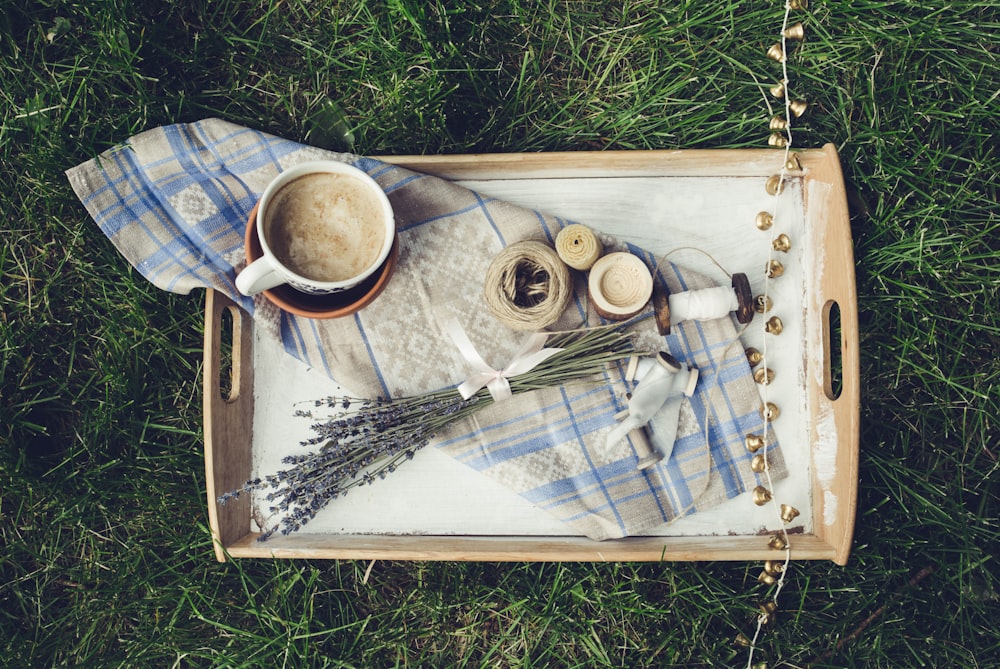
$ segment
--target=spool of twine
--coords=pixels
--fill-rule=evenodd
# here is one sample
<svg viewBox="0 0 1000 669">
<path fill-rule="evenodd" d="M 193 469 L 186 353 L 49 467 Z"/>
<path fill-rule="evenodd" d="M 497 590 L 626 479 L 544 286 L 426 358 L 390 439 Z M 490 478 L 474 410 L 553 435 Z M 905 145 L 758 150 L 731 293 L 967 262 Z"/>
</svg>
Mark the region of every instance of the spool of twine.
<svg viewBox="0 0 1000 669">
<path fill-rule="evenodd" d="M 538 331 L 555 323 L 568 305 L 573 295 L 573 283 L 569 270 L 552 247 L 541 241 L 527 240 L 512 244 L 497 254 L 487 270 L 484 282 L 484 298 L 489 311 L 499 320 L 510 328 L 521 331 Z"/>
<path fill-rule="evenodd" d="M 564 263 L 577 270 L 584 271 L 589 270 L 603 253 L 603 245 L 591 229 L 581 224 L 571 224 L 560 231 L 557 235 L 555 245 L 557 253 Z"/>
<path fill-rule="evenodd" d="M 625 320 L 640 313 L 651 297 L 653 286 L 652 274 L 641 259 L 634 255 L 624 252 L 616 252 L 601 257 L 591 268 L 588 280 L 588 291 L 595 310 L 602 316 L 611 320 Z"/>
</svg>

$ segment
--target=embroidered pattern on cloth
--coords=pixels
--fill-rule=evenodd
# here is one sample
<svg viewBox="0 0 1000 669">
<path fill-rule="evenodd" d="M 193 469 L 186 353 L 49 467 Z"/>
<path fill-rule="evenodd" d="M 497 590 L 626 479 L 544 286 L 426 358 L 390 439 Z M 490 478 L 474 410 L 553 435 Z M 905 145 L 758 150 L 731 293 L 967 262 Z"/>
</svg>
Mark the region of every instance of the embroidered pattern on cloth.
<svg viewBox="0 0 1000 669">
<path fill-rule="evenodd" d="M 552 242 L 566 221 L 484 196 L 437 177 L 420 174 L 370 158 L 328 152 L 215 119 L 152 129 L 66 173 L 84 206 L 123 256 L 157 287 L 181 294 L 207 286 L 222 292 L 253 315 L 255 323 L 291 355 L 319 369 L 358 396 L 405 396 L 459 384 L 469 370 L 441 324 L 456 318 L 485 361 L 508 361 L 522 344 L 525 334 L 502 330 L 482 306 L 481 279 L 492 257 L 507 244 L 530 237 Z M 599 540 L 638 534 L 680 516 L 710 508 L 759 484 L 743 442 L 744 435 L 761 431 L 760 397 L 730 318 L 681 323 L 665 338 L 658 337 L 649 311 L 636 327 L 640 349 L 664 349 L 701 372 L 698 391 L 683 407 L 672 457 L 647 470 L 636 470 L 636 454 L 628 439 L 608 450 L 605 439 L 624 403 L 625 382 L 622 368 L 608 369 L 603 383 L 548 389 L 521 395 L 486 409 L 438 436 L 433 445 L 475 470 L 492 477 L 588 537 Z M 238 294 L 233 281 L 241 267 L 246 218 L 268 181 L 293 163 L 332 158 L 351 163 L 371 174 L 387 192 L 396 214 L 401 253 L 395 275 L 380 298 L 351 317 L 322 321 L 306 319 L 277 310 L 261 296 L 250 298 Z M 711 280 L 669 263 L 655 277 L 672 292 L 712 287 Z M 577 297 L 554 330 L 576 327 L 588 316 L 584 290 L 577 290 Z M 772 481 L 788 476 L 776 442 L 769 446 Z M 657 261 L 641 249 L 629 247 L 652 268 Z M 656 420 L 649 427 L 656 445 Z"/>
</svg>

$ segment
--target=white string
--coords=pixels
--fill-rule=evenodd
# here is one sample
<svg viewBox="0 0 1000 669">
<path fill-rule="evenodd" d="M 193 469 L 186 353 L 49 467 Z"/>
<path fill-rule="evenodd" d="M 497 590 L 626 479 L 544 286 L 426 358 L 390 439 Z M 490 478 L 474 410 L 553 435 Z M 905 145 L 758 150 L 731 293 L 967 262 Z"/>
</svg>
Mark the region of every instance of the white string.
<svg viewBox="0 0 1000 669">
<path fill-rule="evenodd" d="M 774 210 L 771 216 L 775 222 L 778 217 L 778 204 L 787 176 L 787 164 L 792 145 L 791 100 L 791 91 L 789 87 L 787 44 L 786 32 L 791 11 L 790 3 L 786 0 L 781 32 L 782 66 L 782 84 L 784 88 L 785 118 L 787 122 L 785 127 L 786 139 L 778 186 L 774 194 Z M 776 498 L 772 495 L 769 506 L 774 509 L 785 544 L 784 553 L 784 562 L 776 583 L 772 601 L 777 605 L 779 596 L 784 587 L 790 561 L 791 543 Z M 765 408 L 763 439 L 764 473 L 768 490 L 773 492 L 773 485 L 767 453 L 768 449 L 768 433 L 770 422 L 766 413 L 768 398 L 769 383 L 763 383 L 762 388 L 763 401 Z M 750 643 L 746 668 L 751 669 L 758 640 L 767 617 L 763 612 L 757 618 L 755 631 Z M 762 356 L 764 366 L 768 364 L 767 348 L 768 334 L 765 330 L 762 339 Z M 768 268 L 773 258 L 773 239 L 774 231 L 768 241 Z M 763 303 L 767 304 L 768 298 L 769 281 L 764 281 Z"/>
</svg>

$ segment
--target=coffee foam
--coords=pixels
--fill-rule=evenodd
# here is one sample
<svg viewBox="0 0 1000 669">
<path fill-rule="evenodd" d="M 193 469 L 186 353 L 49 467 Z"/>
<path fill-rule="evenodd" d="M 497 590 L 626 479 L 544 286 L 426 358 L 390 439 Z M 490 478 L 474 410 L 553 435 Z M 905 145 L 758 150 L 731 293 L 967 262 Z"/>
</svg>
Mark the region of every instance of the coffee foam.
<svg viewBox="0 0 1000 669">
<path fill-rule="evenodd" d="M 369 185 L 351 176 L 331 173 L 313 173 L 296 178 L 279 189 L 268 204 L 264 232 L 271 251 L 282 264 L 294 273 L 313 281 L 328 282 L 345 281 L 361 274 L 375 263 L 385 242 L 385 227 L 382 203 L 371 190 Z"/>
</svg>

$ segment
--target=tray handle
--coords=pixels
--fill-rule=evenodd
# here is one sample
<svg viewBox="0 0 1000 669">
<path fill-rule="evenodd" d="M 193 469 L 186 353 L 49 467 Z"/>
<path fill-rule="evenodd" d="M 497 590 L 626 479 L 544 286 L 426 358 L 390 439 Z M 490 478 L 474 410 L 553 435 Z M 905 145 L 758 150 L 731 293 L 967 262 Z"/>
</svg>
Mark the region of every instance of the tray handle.
<svg viewBox="0 0 1000 669">
<path fill-rule="evenodd" d="M 252 437 L 254 406 L 253 377 L 253 328 L 249 315 L 223 294 L 208 288 L 206 298 L 204 353 L 203 401 L 207 505 L 216 558 L 221 562 L 226 560 L 226 548 L 250 532 L 251 501 L 246 494 L 221 506 L 217 500 L 218 496 L 241 487 L 250 478 L 252 463 Z"/>
</svg>

